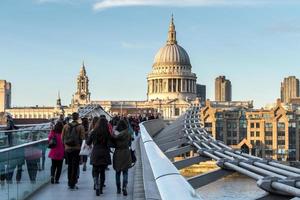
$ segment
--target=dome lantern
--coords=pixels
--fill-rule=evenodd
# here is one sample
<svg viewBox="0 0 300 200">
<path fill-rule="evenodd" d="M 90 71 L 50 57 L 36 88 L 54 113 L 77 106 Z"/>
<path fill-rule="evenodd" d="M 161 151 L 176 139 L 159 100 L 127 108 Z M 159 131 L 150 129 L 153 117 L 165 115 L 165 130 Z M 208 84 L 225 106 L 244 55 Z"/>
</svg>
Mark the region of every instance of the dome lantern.
<svg viewBox="0 0 300 200">
<path fill-rule="evenodd" d="M 172 13 L 171 21 L 169 26 L 168 37 L 167 44 L 174 45 L 172 44 L 177 44 L 176 36 L 176 32 L 174 22 L 173 14 Z"/>
</svg>

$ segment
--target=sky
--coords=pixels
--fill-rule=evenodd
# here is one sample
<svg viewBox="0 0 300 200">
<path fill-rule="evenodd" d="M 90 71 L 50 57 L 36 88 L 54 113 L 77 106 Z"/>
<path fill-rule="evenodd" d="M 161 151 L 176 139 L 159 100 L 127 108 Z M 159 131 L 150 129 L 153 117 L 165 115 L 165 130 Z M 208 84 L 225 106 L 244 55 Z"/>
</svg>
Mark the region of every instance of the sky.
<svg viewBox="0 0 300 200">
<path fill-rule="evenodd" d="M 225 75 L 232 83 L 232 100 L 253 100 L 255 107 L 261 107 L 268 103 L 274 103 L 280 96 L 280 83 L 285 76 L 294 75 L 300 78 L 300 1 L 283 0 L 152 0 L 0 0 L 0 79 L 4 79 L 12 83 L 12 102 L 13 106 L 55 105 L 58 91 L 60 92 L 63 104 L 68 105 L 76 88 L 76 81 L 83 59 L 90 81 L 91 100 L 146 100 L 147 83 L 146 78 L 151 71 L 154 57 L 159 48 L 165 45 L 171 14 L 174 14 L 178 42 L 189 54 L 192 66 L 192 71 L 197 74 L 197 82 L 206 85 L 208 98 L 214 100 L 214 79 L 220 75 Z"/>
</svg>

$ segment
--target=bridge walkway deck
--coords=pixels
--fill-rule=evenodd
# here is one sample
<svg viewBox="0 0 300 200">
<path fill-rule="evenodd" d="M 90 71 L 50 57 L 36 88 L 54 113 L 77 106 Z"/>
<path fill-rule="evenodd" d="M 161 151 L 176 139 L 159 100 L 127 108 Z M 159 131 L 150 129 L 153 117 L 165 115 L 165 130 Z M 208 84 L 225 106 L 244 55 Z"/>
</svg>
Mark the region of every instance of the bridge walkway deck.
<svg viewBox="0 0 300 200">
<path fill-rule="evenodd" d="M 109 166 L 109 170 L 106 171 L 106 183 L 105 181 L 106 186 L 103 191 L 104 194 L 101 194 L 99 198 L 95 195 L 95 191 L 93 189 L 92 168 L 91 164 L 87 166 L 87 171 L 83 172 L 81 166 L 80 177 L 78 183 L 78 190 L 72 190 L 68 189 L 67 182 L 68 182 L 67 177 L 67 170 L 64 171 L 61 176 L 60 184 L 53 184 L 49 183 L 45 186 L 36 192 L 31 196 L 27 199 L 34 200 L 54 200 L 63 199 L 86 200 L 92 200 L 96 199 L 109 200 L 115 199 L 113 200 L 129 200 L 133 199 L 133 182 L 135 167 L 129 169 L 128 180 L 129 180 L 128 187 L 128 196 L 124 196 L 116 193 L 115 178 L 115 172 L 112 168 L 112 166 Z"/>
</svg>

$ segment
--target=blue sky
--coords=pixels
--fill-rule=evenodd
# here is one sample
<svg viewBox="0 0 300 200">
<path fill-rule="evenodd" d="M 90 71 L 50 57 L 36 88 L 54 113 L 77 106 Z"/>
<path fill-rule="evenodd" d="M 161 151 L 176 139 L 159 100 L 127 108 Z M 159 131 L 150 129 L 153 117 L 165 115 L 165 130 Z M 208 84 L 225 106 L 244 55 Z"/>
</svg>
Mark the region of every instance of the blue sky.
<svg viewBox="0 0 300 200">
<path fill-rule="evenodd" d="M 265 0 L 188 0 L 184 1 L 176 0 L 32 0 L 0 0 L 0 77 L 13 83 L 13 105 L 19 106 L 30 105 L 54 105 L 59 89 L 64 104 L 69 104 L 76 87 L 75 82 L 83 59 L 90 79 L 90 88 L 93 100 L 146 100 L 146 76 L 151 70 L 154 57 L 159 48 L 165 44 L 171 14 L 174 14 L 178 43 L 184 47 L 190 56 L 193 72 L 197 74 L 199 83 L 207 85 L 207 97 L 214 100 L 214 78 L 219 75 L 224 75 L 232 81 L 233 91 L 233 100 L 254 100 L 255 107 L 260 107 L 273 102 L 279 97 L 280 89 L 280 83 L 285 76 L 294 75 L 300 78 L 300 2 L 295 1 Z"/>
</svg>

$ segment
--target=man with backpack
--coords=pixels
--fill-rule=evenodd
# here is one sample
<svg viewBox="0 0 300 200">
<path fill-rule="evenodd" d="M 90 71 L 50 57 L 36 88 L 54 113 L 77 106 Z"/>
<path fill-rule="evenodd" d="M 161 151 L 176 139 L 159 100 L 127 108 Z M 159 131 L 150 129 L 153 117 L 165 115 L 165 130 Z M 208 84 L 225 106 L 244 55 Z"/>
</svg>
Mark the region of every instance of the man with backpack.
<svg viewBox="0 0 300 200">
<path fill-rule="evenodd" d="M 64 126 L 62 133 L 62 138 L 65 148 L 65 152 L 68 165 L 68 185 L 70 189 L 78 189 L 76 185 L 77 183 L 80 158 L 79 154 L 81 148 L 81 144 L 84 139 L 85 135 L 85 131 L 83 126 L 78 122 L 79 118 L 79 114 L 75 112 L 72 115 L 72 122 L 65 125 Z"/>
</svg>

